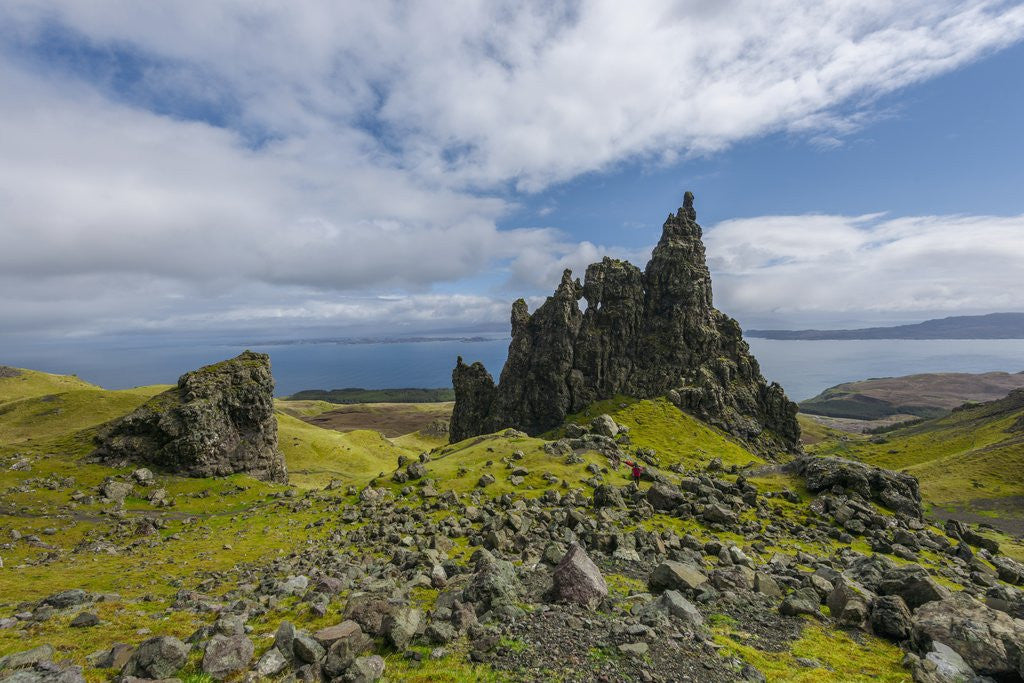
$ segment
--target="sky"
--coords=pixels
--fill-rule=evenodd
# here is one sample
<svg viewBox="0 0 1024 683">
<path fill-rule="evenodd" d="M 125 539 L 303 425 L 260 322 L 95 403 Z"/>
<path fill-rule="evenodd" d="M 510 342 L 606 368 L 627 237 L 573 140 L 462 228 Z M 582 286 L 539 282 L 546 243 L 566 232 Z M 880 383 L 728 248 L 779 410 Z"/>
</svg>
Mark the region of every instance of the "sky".
<svg viewBox="0 0 1024 683">
<path fill-rule="evenodd" d="M 1024 3 L 989 0 L 713 0 L 621 2 L 170 2 L 6 0 L 0 11 L 0 338 L 27 340 L 127 335 L 293 337 L 507 330 L 510 301 L 523 295 L 536 307 L 568 266 L 578 273 L 606 254 L 645 264 L 665 218 L 692 189 L 704 233 L 717 307 L 749 327 L 841 327 L 912 322 L 938 316 L 1024 310 L 1020 282 L 1024 257 Z"/>
</svg>

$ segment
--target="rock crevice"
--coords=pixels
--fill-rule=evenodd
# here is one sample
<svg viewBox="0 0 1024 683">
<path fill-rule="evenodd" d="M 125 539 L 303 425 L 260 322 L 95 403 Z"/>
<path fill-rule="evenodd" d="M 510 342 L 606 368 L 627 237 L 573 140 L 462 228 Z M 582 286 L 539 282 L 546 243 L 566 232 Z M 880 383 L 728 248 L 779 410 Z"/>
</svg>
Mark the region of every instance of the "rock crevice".
<svg viewBox="0 0 1024 683">
<path fill-rule="evenodd" d="M 456 400 L 451 426 L 451 442 L 510 427 L 535 435 L 560 425 L 566 416 L 594 402 L 621 394 L 643 399 L 666 396 L 680 408 L 739 437 L 764 454 L 798 451 L 800 439 L 795 407 L 778 384 L 766 382 L 741 333 L 740 324 L 713 307 L 711 281 L 691 192 L 686 193 L 682 207 L 665 221 L 662 235 L 644 272 L 628 262 L 607 258 L 588 267 L 582 283 L 566 270 L 556 291 L 531 315 L 522 299 L 512 304 L 512 335 L 508 357 L 497 385 L 481 363 L 465 364 L 460 357 L 452 374 Z M 580 308 L 579 300 L 586 299 L 585 311 Z"/>
</svg>

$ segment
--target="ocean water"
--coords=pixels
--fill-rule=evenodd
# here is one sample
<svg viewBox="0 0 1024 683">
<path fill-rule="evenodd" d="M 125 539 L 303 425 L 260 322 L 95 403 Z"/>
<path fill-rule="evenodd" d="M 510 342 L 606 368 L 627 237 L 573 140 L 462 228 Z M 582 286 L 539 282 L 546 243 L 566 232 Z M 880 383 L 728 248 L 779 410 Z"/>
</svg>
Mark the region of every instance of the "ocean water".
<svg viewBox="0 0 1024 683">
<path fill-rule="evenodd" d="M 304 389 L 432 387 L 450 386 L 451 371 L 459 354 L 468 362 L 481 360 L 497 379 L 507 353 L 508 338 L 482 341 L 443 341 L 359 344 L 311 343 L 276 345 L 243 345 L 205 342 L 157 343 L 145 339 L 126 343 L 88 341 L 39 343 L 0 347 L 0 364 L 74 375 L 112 390 L 157 383 L 174 383 L 183 372 L 236 355 L 246 348 L 270 353 L 279 396 L 288 395 Z M 804 400 L 835 384 L 868 378 L 931 372 L 1024 372 L 1024 340 L 927 340 L 789 341 L 748 339 L 767 379 L 780 382 L 793 400 Z"/>
</svg>

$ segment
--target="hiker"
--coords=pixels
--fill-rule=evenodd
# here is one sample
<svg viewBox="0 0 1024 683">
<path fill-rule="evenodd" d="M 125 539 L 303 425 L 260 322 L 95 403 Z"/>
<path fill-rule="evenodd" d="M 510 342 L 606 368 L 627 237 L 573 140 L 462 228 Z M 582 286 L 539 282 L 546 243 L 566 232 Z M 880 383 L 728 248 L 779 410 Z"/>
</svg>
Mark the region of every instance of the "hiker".
<svg viewBox="0 0 1024 683">
<path fill-rule="evenodd" d="M 635 484 L 639 487 L 640 478 L 644 470 L 644 468 L 634 461 L 626 460 L 624 463 L 632 468 L 631 473 Z"/>
</svg>

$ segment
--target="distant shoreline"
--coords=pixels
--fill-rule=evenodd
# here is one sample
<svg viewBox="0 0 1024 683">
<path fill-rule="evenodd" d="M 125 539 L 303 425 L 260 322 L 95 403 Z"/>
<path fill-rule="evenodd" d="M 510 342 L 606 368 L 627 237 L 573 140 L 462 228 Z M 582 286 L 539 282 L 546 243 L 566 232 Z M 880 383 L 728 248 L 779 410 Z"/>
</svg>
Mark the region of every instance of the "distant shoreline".
<svg viewBox="0 0 1024 683">
<path fill-rule="evenodd" d="M 369 337 L 347 338 L 328 338 L 285 340 L 277 340 L 254 342 L 248 345 L 255 347 L 272 346 L 310 345 L 317 344 L 358 345 L 394 344 L 411 343 L 447 342 L 477 343 L 499 341 L 508 337 L 494 337 L 473 336 L 469 337 Z"/>
<path fill-rule="evenodd" d="M 958 316 L 929 320 L 916 324 L 882 327 L 823 330 L 812 329 L 798 330 L 746 330 L 745 335 L 749 337 L 786 341 L 903 339 L 908 340 L 995 340 L 1024 339 L 1024 313 L 995 313 L 981 316 Z"/>
</svg>

